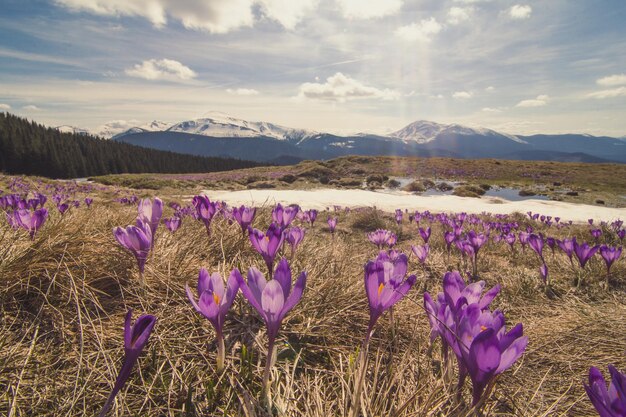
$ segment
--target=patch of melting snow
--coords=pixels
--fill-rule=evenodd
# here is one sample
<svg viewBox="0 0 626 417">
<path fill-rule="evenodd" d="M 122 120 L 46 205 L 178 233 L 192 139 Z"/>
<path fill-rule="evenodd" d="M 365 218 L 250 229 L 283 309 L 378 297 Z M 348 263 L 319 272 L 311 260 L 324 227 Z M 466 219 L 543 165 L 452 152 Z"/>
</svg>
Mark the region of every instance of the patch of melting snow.
<svg viewBox="0 0 626 417">
<path fill-rule="evenodd" d="M 385 192 L 354 189 L 350 190 L 334 189 L 294 190 L 270 189 L 266 190 L 210 191 L 205 192 L 211 199 L 224 201 L 232 205 L 251 205 L 258 206 L 280 204 L 298 204 L 307 209 L 313 208 L 322 210 L 335 205 L 346 207 L 375 207 L 392 213 L 395 209 L 402 209 L 438 212 L 455 212 L 504 214 L 533 212 L 583 223 L 590 218 L 600 219 L 608 221 L 626 217 L 626 209 L 532 199 L 521 201 L 507 201 L 500 198 L 471 198 L 448 195 L 430 196 L 417 195 L 400 191 L 385 190 Z"/>
</svg>

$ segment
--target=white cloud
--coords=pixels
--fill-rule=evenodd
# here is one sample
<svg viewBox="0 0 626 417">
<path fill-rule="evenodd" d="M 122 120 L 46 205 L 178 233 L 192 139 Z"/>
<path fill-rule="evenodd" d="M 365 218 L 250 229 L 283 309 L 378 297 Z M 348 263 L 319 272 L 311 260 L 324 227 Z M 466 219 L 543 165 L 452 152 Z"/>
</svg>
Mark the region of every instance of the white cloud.
<svg viewBox="0 0 626 417">
<path fill-rule="evenodd" d="M 460 91 L 458 92 L 454 92 L 452 95 L 453 98 L 458 99 L 468 99 L 472 97 L 474 95 L 470 92 L 464 91 Z"/>
<path fill-rule="evenodd" d="M 602 99 L 620 97 L 626 97 L 626 86 L 622 86 L 614 89 L 603 90 L 588 94 L 587 97 L 592 98 L 598 99 Z"/>
<path fill-rule="evenodd" d="M 28 111 L 38 111 L 42 110 L 38 107 L 34 105 L 25 105 L 27 106 L 23 106 L 22 109 Z"/>
<path fill-rule="evenodd" d="M 277 21 L 283 26 L 288 29 L 293 30 L 296 26 L 304 17 L 318 6 L 319 0 L 259 0 L 259 1 L 266 16 Z"/>
<path fill-rule="evenodd" d="M 429 98 L 434 99 L 442 99 L 445 97 L 441 94 L 436 94 L 438 95 L 430 95 Z"/>
<path fill-rule="evenodd" d="M 484 3 L 492 1 L 493 0 L 453 0 L 457 3 L 472 4 L 480 3 Z"/>
<path fill-rule="evenodd" d="M 451 7 L 447 14 L 447 23 L 453 25 L 457 25 L 463 22 L 470 20 L 471 16 L 473 12 L 473 7 Z"/>
<path fill-rule="evenodd" d="M 495 87 L 493 86 L 489 86 L 485 88 L 485 91 L 488 92 L 493 92 L 495 91 Z"/>
<path fill-rule="evenodd" d="M 534 107 L 541 107 L 547 105 L 549 99 L 549 95 L 540 95 L 533 99 L 529 99 L 520 101 L 516 106 L 517 107 L 523 107 L 527 108 Z"/>
<path fill-rule="evenodd" d="M 198 75 L 188 67 L 177 61 L 168 59 L 150 59 L 125 70 L 125 73 L 130 76 L 151 80 L 184 81 L 192 80 Z"/>
<path fill-rule="evenodd" d="M 380 89 L 371 86 L 367 86 L 362 83 L 339 72 L 327 78 L 325 83 L 303 83 L 299 89 L 298 98 L 303 99 L 314 99 L 328 101 L 344 102 L 349 100 L 364 99 L 374 99 L 393 100 L 399 98 L 400 94 L 396 91 L 388 89 Z"/>
<path fill-rule="evenodd" d="M 442 29 L 442 25 L 433 17 L 422 20 L 418 23 L 414 23 L 397 28 L 394 34 L 405 41 L 411 41 L 430 42 L 433 36 L 439 33 Z"/>
<path fill-rule="evenodd" d="M 352 19 L 369 19 L 393 15 L 399 12 L 403 4 L 403 0 L 337 0 L 338 3 L 344 17 Z"/>
<path fill-rule="evenodd" d="M 258 95 L 259 93 L 260 92 L 254 89 L 240 88 L 236 88 L 238 89 L 226 89 L 227 93 L 237 95 L 245 96 L 249 96 Z"/>
<path fill-rule="evenodd" d="M 113 16 L 135 16 L 142 17 L 150 21 L 155 27 L 163 27 L 167 22 L 168 16 L 175 20 L 179 21 L 188 29 L 206 30 L 212 33 L 225 33 L 241 27 L 252 26 L 254 19 L 252 11 L 253 0 L 207 0 L 203 1 L 187 0 L 55 0 L 57 4 L 74 11 L 85 11 L 95 14 Z"/>
<path fill-rule="evenodd" d="M 0 110 L 10 110 L 11 108 L 11 106 L 7 104 L 3 103 L 0 103 Z"/>
<path fill-rule="evenodd" d="M 596 81 L 598 85 L 606 86 L 610 86 L 625 85 L 626 83 L 626 74 L 617 74 L 613 75 L 601 78 Z"/>
<path fill-rule="evenodd" d="M 532 13 L 532 7 L 528 5 L 521 5 L 517 4 L 513 6 L 512 6 L 510 10 L 509 11 L 509 15 L 512 19 L 516 19 L 520 20 L 522 19 L 526 19 L 530 17 Z"/>
<path fill-rule="evenodd" d="M 488 113 L 501 113 L 502 111 L 501 109 L 495 108 L 486 107 L 482 108 L 482 111 Z"/>
</svg>

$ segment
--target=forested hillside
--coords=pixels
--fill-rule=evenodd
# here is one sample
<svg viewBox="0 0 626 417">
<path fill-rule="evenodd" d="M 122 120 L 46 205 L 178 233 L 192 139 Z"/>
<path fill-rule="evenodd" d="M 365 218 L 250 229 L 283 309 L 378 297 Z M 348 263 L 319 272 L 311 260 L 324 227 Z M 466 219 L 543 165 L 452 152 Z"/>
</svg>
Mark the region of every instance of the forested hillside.
<svg viewBox="0 0 626 417">
<path fill-rule="evenodd" d="M 0 172 L 11 174 L 22 174 L 37 175 L 56 178 L 77 178 L 98 175 L 124 173 L 183 173 L 220 171 L 252 167 L 260 165 L 254 162 L 228 158 L 206 157 L 193 156 L 144 148 L 119 142 L 99 139 L 91 136 L 67 133 L 62 133 L 55 129 L 49 128 L 8 113 L 0 113 Z"/>
</svg>

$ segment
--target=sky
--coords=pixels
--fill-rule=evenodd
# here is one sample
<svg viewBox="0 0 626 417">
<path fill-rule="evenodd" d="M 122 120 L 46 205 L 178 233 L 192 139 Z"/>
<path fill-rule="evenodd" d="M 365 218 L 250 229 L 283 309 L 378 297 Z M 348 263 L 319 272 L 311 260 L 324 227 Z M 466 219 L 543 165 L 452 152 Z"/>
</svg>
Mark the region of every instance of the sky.
<svg viewBox="0 0 626 417">
<path fill-rule="evenodd" d="M 626 136 L 626 0 L 118 0 L 0 0 L 0 109 L 52 126 L 70 125 L 93 130 L 121 130 L 156 120 L 172 123 L 198 118 L 215 110 L 248 120 L 264 120 L 287 126 L 344 134 L 360 132 L 390 133 L 418 119 L 485 127 L 513 134 L 552 133 L 583 133 L 614 136 Z"/>
</svg>

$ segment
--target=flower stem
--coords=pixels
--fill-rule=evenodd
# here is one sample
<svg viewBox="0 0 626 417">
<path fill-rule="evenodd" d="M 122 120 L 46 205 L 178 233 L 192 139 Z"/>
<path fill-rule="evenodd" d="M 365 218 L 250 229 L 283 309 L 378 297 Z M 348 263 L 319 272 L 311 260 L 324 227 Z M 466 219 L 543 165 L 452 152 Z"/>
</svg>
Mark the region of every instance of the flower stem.
<svg viewBox="0 0 626 417">
<path fill-rule="evenodd" d="M 354 392 L 352 397 L 351 406 L 349 417 L 357 417 L 359 412 L 361 395 L 364 379 L 367 368 L 368 351 L 370 338 L 372 331 L 371 325 L 368 329 L 366 337 L 359 355 L 359 363 L 357 368 L 355 386 Z"/>
<path fill-rule="evenodd" d="M 220 373 L 224 370 L 225 364 L 225 349 L 224 338 L 222 334 L 218 334 L 217 337 L 217 369 L 218 373 Z"/>
<path fill-rule="evenodd" d="M 271 369 L 274 363 L 275 351 L 274 347 L 275 341 L 273 337 L 269 338 L 267 355 L 265 367 L 263 379 L 263 392 L 268 399 L 270 398 L 271 389 L 271 383 L 270 379 Z"/>
</svg>

